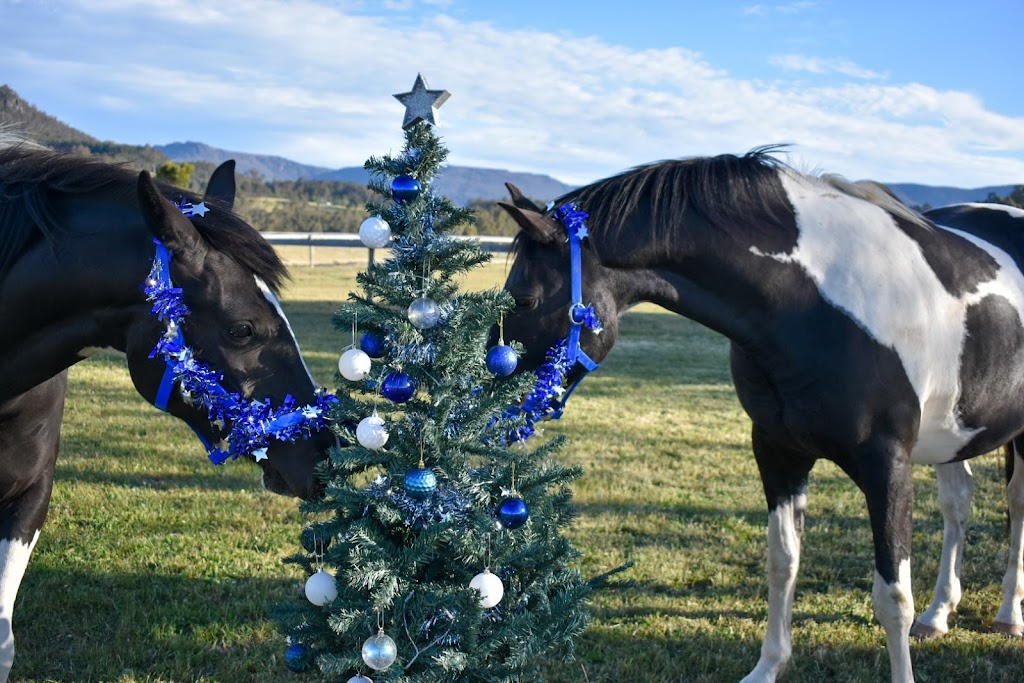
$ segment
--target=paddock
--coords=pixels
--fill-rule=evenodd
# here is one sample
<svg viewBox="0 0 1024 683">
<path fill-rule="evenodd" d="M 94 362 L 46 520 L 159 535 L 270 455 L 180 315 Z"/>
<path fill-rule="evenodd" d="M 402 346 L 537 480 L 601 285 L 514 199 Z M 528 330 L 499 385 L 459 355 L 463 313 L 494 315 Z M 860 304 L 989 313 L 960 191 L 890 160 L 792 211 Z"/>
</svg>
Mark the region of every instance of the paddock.
<svg viewBox="0 0 1024 683">
<path fill-rule="evenodd" d="M 302 588 L 302 576 L 279 560 L 297 549 L 301 520 L 295 501 L 262 492 L 257 468 L 240 461 L 214 467 L 187 426 L 153 409 L 137 395 L 119 356 L 105 353 L 73 367 L 53 504 L 20 592 L 15 620 L 19 651 L 11 680 L 144 682 L 201 680 L 275 682 L 304 680 L 283 666 L 284 642 L 267 617 L 270 606 Z M 624 315 L 620 340 L 604 363 L 575 393 L 563 419 L 545 428 L 570 438 L 560 457 L 586 467 L 574 489 L 579 518 L 568 533 L 584 554 L 585 576 L 631 561 L 633 588 L 599 594 L 594 603 L 595 625 L 578 643 L 578 662 L 550 667 L 551 683 L 592 683 L 642 679 L 648 683 L 739 681 L 758 657 L 767 605 L 764 577 L 766 508 L 749 443 L 749 421 L 740 408 L 730 381 L 726 340 L 678 316 L 645 304 Z M 848 477 L 825 461 L 814 468 L 794 614 L 794 661 L 785 683 L 881 681 L 889 675 L 883 632 L 871 614 L 872 544 L 862 497 Z M 1004 503 L 1001 456 L 990 454 L 972 461 L 977 483 L 963 574 L 966 595 L 947 638 L 912 646 L 914 670 L 919 681 L 1018 682 L 1024 663 L 1024 644 L 988 632 L 1005 568 Z M 307 266 L 302 246 L 294 256 L 282 251 L 294 266 L 282 301 L 316 381 L 332 388 L 336 358 L 350 337 L 329 327 L 334 308 L 354 286 L 354 274 L 365 265 L 366 251 L 358 248 L 328 255 L 342 265 Z M 917 605 L 929 604 L 941 546 L 941 523 L 932 468 L 915 467 L 914 593 Z M 468 288 L 500 287 L 506 275 L 505 256 L 497 253 L 491 265 L 471 273 Z"/>
</svg>

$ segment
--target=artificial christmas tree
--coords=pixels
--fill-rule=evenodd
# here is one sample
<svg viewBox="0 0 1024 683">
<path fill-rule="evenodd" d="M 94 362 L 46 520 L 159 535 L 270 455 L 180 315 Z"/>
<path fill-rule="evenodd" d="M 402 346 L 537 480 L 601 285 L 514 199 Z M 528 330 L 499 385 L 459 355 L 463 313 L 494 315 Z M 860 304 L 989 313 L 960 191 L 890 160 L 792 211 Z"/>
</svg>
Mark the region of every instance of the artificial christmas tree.
<svg viewBox="0 0 1024 683">
<path fill-rule="evenodd" d="M 377 249 L 389 239 L 390 256 L 357 276 L 361 292 L 351 294 L 333 322 L 351 346 L 341 362 L 333 424 L 346 447 L 333 450 L 324 466 L 325 498 L 302 504 L 311 521 L 301 535 L 305 552 L 288 559 L 306 569 L 308 599 L 278 607 L 275 615 L 289 639 L 290 669 L 315 668 L 331 680 L 488 683 L 540 681 L 542 662 L 572 654 L 573 639 L 588 626 L 587 598 L 596 585 L 583 579 L 575 565 L 580 555 L 562 534 L 573 518 L 568 484 L 581 474 L 578 468 L 561 466 L 551 458 L 563 442 L 555 438 L 535 447 L 527 439 L 538 410 L 557 389 L 549 383 L 536 387 L 537 374 L 513 374 L 517 346 L 487 347 L 492 329 L 515 304 L 506 291 L 461 292 L 456 278 L 491 258 L 477 243 L 453 237 L 453 229 L 474 217 L 431 191 L 431 183 L 448 154 L 432 127 L 447 92 L 430 90 L 419 76 L 412 92 L 396 96 L 406 105 L 405 146 L 400 154 L 367 160 L 371 186 L 383 199 L 369 206 L 366 232 Z M 533 399 L 532 410 L 509 409 L 529 393 Z M 559 374 L 556 358 L 544 378 Z"/>
</svg>

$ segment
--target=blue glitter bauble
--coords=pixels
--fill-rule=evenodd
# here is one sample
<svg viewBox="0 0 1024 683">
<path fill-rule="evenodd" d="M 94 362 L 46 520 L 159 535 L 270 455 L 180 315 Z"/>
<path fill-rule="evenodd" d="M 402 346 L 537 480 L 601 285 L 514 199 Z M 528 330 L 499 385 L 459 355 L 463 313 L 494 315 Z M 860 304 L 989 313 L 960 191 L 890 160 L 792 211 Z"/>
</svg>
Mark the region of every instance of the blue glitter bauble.
<svg viewBox="0 0 1024 683">
<path fill-rule="evenodd" d="M 394 371 L 387 375 L 382 382 L 381 387 L 381 392 L 384 397 L 395 403 L 403 403 L 411 399 L 415 392 L 415 383 L 409 375 L 400 371 Z"/>
<path fill-rule="evenodd" d="M 370 357 L 375 359 L 383 357 L 385 353 L 385 344 L 384 335 L 376 332 L 366 332 L 361 336 L 360 343 L 360 349 Z"/>
<path fill-rule="evenodd" d="M 301 643 L 290 643 L 287 648 L 284 656 L 286 665 L 289 670 L 299 673 L 306 671 L 310 666 L 310 651 L 308 647 Z"/>
<path fill-rule="evenodd" d="M 400 175 L 393 180 L 391 186 L 392 197 L 396 202 L 403 203 L 414 200 L 418 196 L 421 191 L 421 185 L 419 181 L 412 177 L 407 175 Z"/>
<path fill-rule="evenodd" d="M 522 527 L 526 522 L 529 514 L 527 506 L 524 500 L 518 497 L 512 497 L 504 500 L 500 505 L 498 511 L 498 519 L 504 527 L 513 530 Z"/>
<path fill-rule="evenodd" d="M 404 490 L 411 498 L 423 499 L 428 497 L 434 493 L 437 487 L 437 480 L 436 476 L 432 470 L 427 468 L 418 468 L 407 473 L 404 478 Z"/>
<path fill-rule="evenodd" d="M 487 369 L 494 375 L 503 377 L 511 375 L 515 371 L 518 361 L 518 355 L 511 347 L 503 344 L 492 347 L 487 353 L 485 360 Z"/>
</svg>

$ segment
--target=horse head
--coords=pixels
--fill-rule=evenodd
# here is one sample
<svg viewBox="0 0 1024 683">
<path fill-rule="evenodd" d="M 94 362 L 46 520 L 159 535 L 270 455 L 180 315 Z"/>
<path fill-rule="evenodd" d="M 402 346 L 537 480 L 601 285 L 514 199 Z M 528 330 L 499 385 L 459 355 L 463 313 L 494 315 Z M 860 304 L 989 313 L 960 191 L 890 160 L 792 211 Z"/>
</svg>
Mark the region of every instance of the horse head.
<svg viewBox="0 0 1024 683">
<path fill-rule="evenodd" d="M 216 249 L 172 201 L 168 200 L 145 171 L 138 178 L 137 190 L 140 211 L 151 234 L 170 251 L 169 273 L 188 311 L 180 332 L 197 359 L 220 375 L 220 385 L 229 395 L 280 405 L 291 395 L 299 408 L 316 403 L 316 387 L 303 360 L 289 324 L 272 289 L 232 253 Z M 168 364 L 152 352 L 167 328 L 146 306 L 129 327 L 126 352 L 131 377 L 140 395 L 186 422 L 208 447 L 220 445 L 235 425 L 211 418 L 210 411 L 175 387 L 162 406 L 158 400 Z M 272 492 L 310 499 L 320 492 L 314 470 L 334 441 L 328 430 L 322 429 L 305 438 L 272 441 L 254 457 L 263 469 L 263 485 Z M 230 169 L 212 177 L 206 198 L 222 200 L 226 209 L 234 197 L 234 175 Z"/>
<path fill-rule="evenodd" d="M 544 362 L 546 352 L 562 339 L 567 338 L 572 322 L 570 315 L 572 304 L 572 272 L 567 228 L 552 214 L 522 195 L 516 186 L 506 183 L 512 199 L 511 203 L 497 202 L 521 227 L 513 248 L 514 259 L 504 287 L 515 298 L 516 308 L 504 317 L 504 331 L 507 338 L 522 342 L 525 352 L 518 366 L 520 370 L 532 370 Z M 580 333 L 580 348 L 598 364 L 610 351 L 618 334 L 618 313 L 614 291 L 614 274 L 602 264 L 597 251 L 585 238 L 580 250 L 581 303 L 592 307 L 603 328 L 599 333 L 585 326 Z M 577 364 L 566 379 L 570 383 L 583 373 L 582 367 Z"/>
</svg>

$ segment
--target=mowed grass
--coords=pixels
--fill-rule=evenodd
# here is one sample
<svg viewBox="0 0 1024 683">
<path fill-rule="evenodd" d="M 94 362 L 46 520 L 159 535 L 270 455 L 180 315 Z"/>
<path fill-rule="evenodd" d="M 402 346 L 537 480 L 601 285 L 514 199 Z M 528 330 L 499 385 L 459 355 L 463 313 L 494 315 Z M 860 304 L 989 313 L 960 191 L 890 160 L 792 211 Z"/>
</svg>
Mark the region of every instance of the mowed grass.
<svg viewBox="0 0 1024 683">
<path fill-rule="evenodd" d="M 164 681 L 285 682 L 317 679 L 288 672 L 283 662 L 284 642 L 266 615 L 273 604 L 301 595 L 304 576 L 280 560 L 298 549 L 303 520 L 296 502 L 262 491 L 256 466 L 242 461 L 213 467 L 187 426 L 149 407 L 133 390 L 122 359 L 111 353 L 73 367 L 52 509 L 20 591 L 14 622 L 18 651 L 11 679 L 17 681 Z M 589 576 L 632 561 L 633 588 L 600 592 L 593 601 L 594 625 L 579 641 L 577 662 L 551 662 L 547 677 L 553 683 L 641 681 L 652 683 L 738 681 L 755 665 L 764 631 L 767 589 L 764 575 L 766 508 L 749 446 L 749 425 L 731 390 L 725 340 L 677 316 L 643 305 L 623 317 L 621 339 L 601 369 L 582 384 L 563 418 L 546 429 L 570 437 L 560 457 L 586 467 L 574 487 L 579 517 L 570 534 L 585 556 L 582 570 Z M 889 681 L 883 633 L 871 614 L 871 542 L 861 494 L 838 469 L 823 461 L 813 472 L 794 618 L 795 661 L 783 681 Z M 1006 556 L 1001 460 L 994 453 L 972 462 L 978 486 L 964 567 L 965 595 L 952 633 L 942 641 L 914 644 L 912 652 L 918 682 L 1024 681 L 1024 645 L 987 632 L 998 605 Z M 336 357 L 351 336 L 333 331 L 329 318 L 353 287 L 354 275 L 365 263 L 365 251 L 330 257 L 339 266 L 294 269 L 284 304 L 318 381 L 332 387 Z M 919 612 L 929 602 L 942 540 L 932 471 L 916 468 L 915 598 Z M 505 259 L 471 273 L 467 288 L 487 288 L 504 282 Z"/>
</svg>

